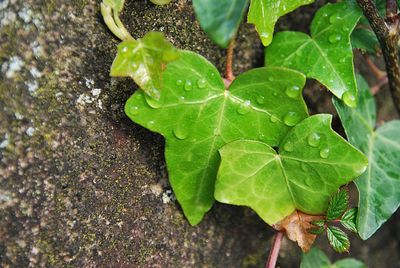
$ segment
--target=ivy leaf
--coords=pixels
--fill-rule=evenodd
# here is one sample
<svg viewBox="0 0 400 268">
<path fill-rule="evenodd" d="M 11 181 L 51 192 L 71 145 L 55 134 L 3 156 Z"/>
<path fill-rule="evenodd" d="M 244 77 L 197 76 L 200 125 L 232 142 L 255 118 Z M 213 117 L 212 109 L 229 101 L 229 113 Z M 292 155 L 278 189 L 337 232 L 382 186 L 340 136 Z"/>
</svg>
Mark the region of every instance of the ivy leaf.
<svg viewBox="0 0 400 268">
<path fill-rule="evenodd" d="M 267 46 L 271 43 L 276 22 L 282 16 L 290 12 L 303 5 L 307 5 L 315 1 L 313 0 L 251 0 L 250 8 L 248 15 L 248 23 L 254 24 L 264 46 Z"/>
<path fill-rule="evenodd" d="M 312 22 L 311 29 L 311 37 L 304 33 L 287 31 L 278 33 L 274 38 L 273 42 L 266 50 L 265 65 L 274 66 L 282 66 L 294 69 L 302 72 L 309 77 L 317 80 L 331 91 L 336 96 L 342 99 L 348 105 L 352 107 L 356 106 L 355 100 L 357 93 L 357 89 L 354 75 L 353 56 L 352 48 L 350 42 L 350 35 L 360 17 L 360 11 L 358 7 L 348 4 L 344 2 L 332 4 L 328 3 L 317 12 Z"/>
<path fill-rule="evenodd" d="M 314 247 L 309 252 L 305 253 L 303 253 L 300 268 L 366 268 L 367 266 L 363 263 L 362 262 L 352 258 L 347 258 L 338 261 L 333 264 L 332 265 L 330 261 L 323 251 L 319 249 Z"/>
<path fill-rule="evenodd" d="M 329 226 L 327 229 L 327 236 L 330 244 L 333 248 L 336 251 L 340 253 L 347 252 L 349 251 L 350 247 L 350 242 L 347 236 L 342 230 L 335 226 Z"/>
<path fill-rule="evenodd" d="M 357 208 L 352 208 L 344 213 L 340 221 L 340 222 L 342 225 L 342 226 L 351 231 L 355 233 L 357 233 L 356 223 L 357 213 Z"/>
<path fill-rule="evenodd" d="M 118 47 L 118 53 L 111 67 L 111 76 L 124 77 L 131 77 L 142 90 L 151 97 L 157 99 L 160 97 L 160 92 L 162 88 L 162 72 L 166 64 L 177 59 L 179 56 L 178 50 L 169 42 L 164 37 L 162 33 L 156 32 L 149 32 L 141 39 L 123 41 Z"/>
<path fill-rule="evenodd" d="M 136 92 L 126 103 L 125 110 L 128 116 L 135 122 L 155 132 L 162 134 L 166 140 L 165 156 L 171 184 L 179 202 L 186 216 L 192 225 L 197 224 L 211 207 L 214 202 L 214 186 L 218 167 L 220 160 L 218 149 L 228 142 L 239 139 L 261 140 L 273 146 L 277 146 L 294 124 L 308 116 L 306 107 L 301 94 L 301 89 L 305 84 L 305 76 L 293 70 L 272 67 L 255 69 L 242 74 L 235 79 L 227 92 L 217 69 L 204 58 L 194 53 L 181 50 L 179 59 L 168 64 L 163 74 L 164 87 L 159 100 L 144 98 L 144 94 L 140 91 Z M 284 90 L 288 90 L 290 97 L 286 94 Z"/>
<path fill-rule="evenodd" d="M 108 6 L 110 7 L 117 12 L 121 12 L 123 8 L 125 0 L 103 0 L 103 3 Z"/>
<path fill-rule="evenodd" d="M 357 187 L 360 194 L 357 219 L 357 230 L 362 239 L 368 239 L 398 208 L 400 204 L 400 156 L 399 152 L 400 148 L 400 120 L 394 120 L 384 124 L 376 129 L 376 109 L 374 99 L 370 92 L 367 82 L 359 75 L 358 80 L 360 92 L 358 99 L 359 104 L 356 109 L 351 109 L 345 106 L 337 99 L 333 101 L 342 123 L 350 143 L 356 146 L 368 156 L 370 163 L 366 173 L 355 181 Z"/>
<path fill-rule="evenodd" d="M 211 0 L 193 0 L 193 6 L 198 20 L 202 28 L 215 43 L 222 47 L 226 47 L 231 39 L 235 36 L 244 13 L 248 4 L 248 0 L 217 0 L 219 1 Z"/>
<path fill-rule="evenodd" d="M 347 183 L 364 172 L 367 165 L 367 159 L 362 154 L 331 129 L 331 115 L 322 114 L 312 116 L 299 123 L 290 131 L 282 142 L 283 146 L 279 147 L 279 154 L 269 145 L 257 141 L 241 140 L 230 143 L 223 147 L 220 151 L 222 159 L 216 183 L 215 196 L 218 201 L 229 204 L 250 206 L 267 223 L 271 225 L 276 223 L 297 209 L 308 214 L 321 214 L 326 211 L 330 196 L 338 190 L 339 186 Z"/>
<path fill-rule="evenodd" d="M 347 191 L 343 189 L 334 195 L 333 195 L 330 201 L 329 206 L 327 210 L 326 219 L 329 221 L 334 220 L 340 217 L 345 211 L 348 207 L 349 203 L 349 196 Z"/>
<path fill-rule="evenodd" d="M 355 48 L 359 49 L 363 52 L 365 53 L 366 52 L 372 54 L 376 54 L 379 48 L 380 48 L 379 43 L 376 36 L 374 32 L 368 29 L 360 28 L 354 30 L 351 36 L 351 43 L 353 48 Z"/>
</svg>

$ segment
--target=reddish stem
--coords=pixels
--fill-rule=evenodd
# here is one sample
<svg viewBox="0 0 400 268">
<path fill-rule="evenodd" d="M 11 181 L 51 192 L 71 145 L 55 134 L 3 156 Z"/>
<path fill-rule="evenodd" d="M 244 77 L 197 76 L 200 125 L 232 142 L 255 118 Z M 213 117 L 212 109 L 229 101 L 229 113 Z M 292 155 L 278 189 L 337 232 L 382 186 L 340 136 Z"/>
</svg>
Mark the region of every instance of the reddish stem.
<svg viewBox="0 0 400 268">
<path fill-rule="evenodd" d="M 371 91 L 372 95 L 376 95 L 378 93 L 382 86 L 386 85 L 389 81 L 387 76 L 382 77 L 380 80 L 379 80 L 377 84 L 372 87 L 371 86 Z"/>
<path fill-rule="evenodd" d="M 273 244 L 269 255 L 268 260 L 265 266 L 265 268 L 275 268 L 279 253 L 281 245 L 282 240 L 284 235 L 284 232 L 282 231 L 278 231 L 280 232 L 277 232 L 274 238 Z"/>
<path fill-rule="evenodd" d="M 235 42 L 233 38 L 228 45 L 226 60 L 226 73 L 225 78 L 229 84 L 233 81 L 235 77 L 233 73 L 233 52 L 235 44 Z"/>
<path fill-rule="evenodd" d="M 367 56 L 365 56 L 365 61 L 366 59 L 367 64 L 376 78 L 377 80 L 381 80 L 382 78 L 386 76 L 386 72 L 385 72 L 378 68 L 372 60 Z"/>
</svg>

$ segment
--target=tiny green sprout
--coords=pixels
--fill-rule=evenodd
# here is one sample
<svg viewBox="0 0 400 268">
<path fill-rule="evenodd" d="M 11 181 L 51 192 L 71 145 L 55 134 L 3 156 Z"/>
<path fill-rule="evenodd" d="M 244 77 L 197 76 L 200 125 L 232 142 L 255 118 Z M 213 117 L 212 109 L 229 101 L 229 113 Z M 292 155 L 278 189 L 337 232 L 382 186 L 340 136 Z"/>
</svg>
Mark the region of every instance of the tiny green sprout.
<svg viewBox="0 0 400 268">
<path fill-rule="evenodd" d="M 170 0 L 150 0 L 153 4 L 160 5 L 165 5 L 170 3 L 172 1 Z"/>
</svg>

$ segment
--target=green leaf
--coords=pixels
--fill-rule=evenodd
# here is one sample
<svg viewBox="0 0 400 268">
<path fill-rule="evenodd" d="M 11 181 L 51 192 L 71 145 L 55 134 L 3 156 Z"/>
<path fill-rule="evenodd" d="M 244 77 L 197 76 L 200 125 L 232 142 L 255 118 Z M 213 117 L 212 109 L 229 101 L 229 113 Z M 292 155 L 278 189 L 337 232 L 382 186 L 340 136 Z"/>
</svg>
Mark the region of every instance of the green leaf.
<svg viewBox="0 0 400 268">
<path fill-rule="evenodd" d="M 323 227 L 317 227 L 313 228 L 309 228 L 307 231 L 312 234 L 318 235 L 322 233 L 324 233 L 322 232 L 326 229 Z"/>
<path fill-rule="evenodd" d="M 294 69 L 303 72 L 307 77 L 316 79 L 325 86 L 336 96 L 344 100 L 346 104 L 352 107 L 356 106 L 355 100 L 357 93 L 357 88 L 354 75 L 353 56 L 352 48 L 350 42 L 350 35 L 360 17 L 360 10 L 354 6 L 342 2 L 333 4 L 328 3 L 317 12 L 312 22 L 311 29 L 311 37 L 305 33 L 287 31 L 278 33 L 270 46 L 266 48 L 266 54 L 265 61 L 267 66 L 282 66 Z"/>
<path fill-rule="evenodd" d="M 231 39 L 235 36 L 244 13 L 248 4 L 248 0 L 217 0 L 219 1 L 211 0 L 193 0 L 193 6 L 198 20 L 202 28 L 215 43 L 222 47 L 226 47 Z"/>
<path fill-rule="evenodd" d="M 139 91 L 132 95 L 126 104 L 125 111 L 130 118 L 137 123 L 155 132 L 162 134 L 166 140 L 166 147 L 165 156 L 171 184 L 187 218 L 194 225 L 201 221 L 202 217 L 211 207 L 215 200 L 213 195 L 215 180 L 220 159 L 218 151 L 225 143 L 239 139 L 261 140 L 273 146 L 277 146 L 292 126 L 285 124 L 287 118 L 291 119 L 290 123 L 296 123 L 308 116 L 305 104 L 301 94 L 305 81 L 304 75 L 295 71 L 276 67 L 254 69 L 237 77 L 230 86 L 229 91 L 225 90 L 224 83 L 216 68 L 204 58 L 194 53 L 181 50 L 179 59 L 168 64 L 163 74 L 164 87 L 159 100 L 145 99 L 143 93 Z M 285 92 L 286 88 L 290 90 L 290 98 Z"/>
<path fill-rule="evenodd" d="M 118 53 L 111 67 L 111 76 L 130 77 L 136 82 L 137 85 L 151 97 L 157 99 L 160 97 L 160 92 L 163 86 L 162 83 L 162 73 L 166 64 L 175 60 L 179 57 L 178 50 L 169 42 L 165 39 L 162 33 L 156 32 L 149 32 L 141 39 L 123 41 L 118 47 Z"/>
<path fill-rule="evenodd" d="M 359 28 L 354 30 L 351 36 L 351 43 L 353 48 L 355 48 L 359 49 L 363 52 L 365 53 L 366 52 L 372 54 L 376 54 L 378 51 L 380 47 L 379 48 L 379 43 L 376 36 L 374 32 L 368 29 L 363 28 Z"/>
<path fill-rule="evenodd" d="M 118 12 L 121 12 L 123 8 L 125 0 L 103 0 L 103 3 Z"/>
<path fill-rule="evenodd" d="M 316 221 L 312 221 L 311 224 L 318 227 L 323 227 L 325 226 L 325 222 L 327 221 L 323 220 L 314 220 Z"/>
<path fill-rule="evenodd" d="M 384 124 L 375 130 L 376 124 L 376 109 L 374 99 L 365 80 L 359 75 L 358 80 L 360 93 L 358 99 L 359 104 L 356 109 L 351 109 L 342 104 L 339 100 L 335 99 L 333 101 L 342 123 L 350 143 L 356 146 L 368 156 L 370 163 L 366 172 L 359 178 L 355 182 L 360 194 L 357 221 L 357 229 L 361 238 L 368 239 L 398 208 L 400 204 L 400 125 L 400 120 L 394 120 Z"/>
<path fill-rule="evenodd" d="M 313 0 L 251 0 L 250 8 L 248 15 L 248 23 L 254 24 L 264 46 L 268 46 L 271 42 L 273 38 L 273 34 L 276 22 L 282 16 L 290 12 L 303 5 L 307 5 L 315 1 Z"/>
<path fill-rule="evenodd" d="M 301 265 L 300 263 L 300 268 L 327 268 L 331 267 L 331 263 L 330 261 L 323 251 L 315 247 L 313 247 L 309 252 L 305 253 L 302 254 Z"/>
<path fill-rule="evenodd" d="M 319 249 L 314 247 L 309 252 L 305 253 L 302 254 L 302 259 L 301 261 L 300 268 L 366 268 L 367 266 L 361 262 L 357 260 L 352 258 L 348 258 L 341 260 L 338 261 L 333 264 L 332 265 L 330 261 L 323 251 Z"/>
<path fill-rule="evenodd" d="M 271 225 L 276 223 L 297 209 L 308 214 L 321 214 L 326 211 L 330 196 L 338 190 L 339 186 L 347 183 L 361 174 L 365 170 L 367 163 L 366 157 L 349 144 L 331 129 L 331 115 L 322 114 L 312 116 L 299 123 L 290 131 L 282 142 L 283 146 L 279 146 L 279 154 L 269 145 L 257 141 L 241 140 L 230 143 L 223 147 L 220 152 L 222 158 L 216 183 L 215 196 L 218 201 L 229 204 L 250 206 L 266 222 Z"/>
<path fill-rule="evenodd" d="M 327 236 L 330 244 L 334 250 L 340 253 L 347 252 L 349 251 L 350 247 L 350 242 L 346 234 L 336 226 L 329 226 L 327 229 Z"/>
<path fill-rule="evenodd" d="M 351 231 L 355 233 L 357 233 L 356 223 L 357 213 L 357 208 L 352 208 L 344 213 L 340 221 L 340 222 L 342 225 L 342 226 Z"/>
<path fill-rule="evenodd" d="M 330 201 L 326 216 L 326 219 L 329 221 L 337 219 L 343 214 L 348 207 L 349 203 L 349 197 L 348 193 L 344 188 L 334 195 L 333 195 Z"/>
</svg>

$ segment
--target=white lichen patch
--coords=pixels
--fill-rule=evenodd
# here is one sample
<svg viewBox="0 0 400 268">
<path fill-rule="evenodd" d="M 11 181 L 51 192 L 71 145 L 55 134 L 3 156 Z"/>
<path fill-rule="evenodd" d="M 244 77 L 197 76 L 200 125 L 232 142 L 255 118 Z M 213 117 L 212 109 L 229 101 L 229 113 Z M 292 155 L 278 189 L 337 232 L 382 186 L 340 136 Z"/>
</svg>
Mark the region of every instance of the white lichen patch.
<svg viewBox="0 0 400 268">
<path fill-rule="evenodd" d="M 36 92 L 39 87 L 39 85 L 37 81 L 36 80 L 34 81 L 30 81 L 25 83 L 28 89 L 28 90 L 31 94 Z"/>
<path fill-rule="evenodd" d="M 0 149 L 6 148 L 9 144 L 9 135 L 10 134 L 6 133 L 3 140 L 0 142 Z"/>
<path fill-rule="evenodd" d="M 172 190 L 167 190 L 163 193 L 162 198 L 162 200 L 164 204 L 166 204 L 172 201 L 175 201 L 176 199 L 175 195 L 173 194 Z"/>
<path fill-rule="evenodd" d="M 10 10 L 6 10 L 5 12 L 1 12 L 0 15 L 0 28 L 5 26 L 10 25 L 14 23 L 17 17 L 16 13 Z"/>
<path fill-rule="evenodd" d="M 33 136 L 33 135 L 36 130 L 34 127 L 30 127 L 26 130 L 26 134 L 29 136 Z"/>
<path fill-rule="evenodd" d="M 24 65 L 24 63 L 20 57 L 18 56 L 15 56 L 11 57 L 8 63 L 4 63 L 6 64 L 4 68 L 2 65 L 2 70 L 5 74 L 6 78 L 10 79 L 14 78 L 16 73 L 21 71 Z M 3 70 L 3 69 L 7 69 L 5 70 Z"/>
<path fill-rule="evenodd" d="M 101 109 L 103 108 L 101 100 L 98 100 L 99 97 L 101 93 L 102 89 L 98 88 L 94 88 L 94 80 L 87 78 L 85 78 L 84 83 L 87 88 L 91 89 L 90 94 L 86 94 L 84 93 L 79 96 L 76 102 L 78 105 L 83 106 L 86 104 L 90 104 L 94 102 L 96 102 L 96 106 Z M 79 83 L 82 84 L 82 82 Z"/>
<path fill-rule="evenodd" d="M 25 23 L 30 23 L 32 21 L 33 11 L 30 9 L 26 7 L 22 8 L 18 13 L 19 18 L 21 18 L 24 22 Z"/>
</svg>

